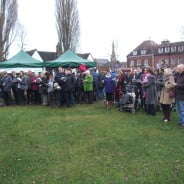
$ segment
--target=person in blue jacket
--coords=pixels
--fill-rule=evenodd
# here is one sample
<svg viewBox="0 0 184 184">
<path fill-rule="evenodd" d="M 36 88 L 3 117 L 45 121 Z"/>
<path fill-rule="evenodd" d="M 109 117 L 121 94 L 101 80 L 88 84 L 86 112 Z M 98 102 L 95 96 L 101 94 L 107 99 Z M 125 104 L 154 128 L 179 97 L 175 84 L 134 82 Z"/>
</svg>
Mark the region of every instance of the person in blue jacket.
<svg viewBox="0 0 184 184">
<path fill-rule="evenodd" d="M 105 104 L 107 109 L 110 109 L 112 106 L 113 96 L 115 84 L 112 76 L 110 72 L 111 71 L 107 71 L 104 77 L 104 87 L 106 96 L 106 100 Z"/>
<path fill-rule="evenodd" d="M 8 106 L 10 105 L 12 101 L 11 97 L 11 93 L 12 83 L 13 85 L 12 77 L 6 72 L 4 72 L 4 74 L 2 78 L 2 87 L 3 95 L 4 103 L 7 107 Z"/>
</svg>

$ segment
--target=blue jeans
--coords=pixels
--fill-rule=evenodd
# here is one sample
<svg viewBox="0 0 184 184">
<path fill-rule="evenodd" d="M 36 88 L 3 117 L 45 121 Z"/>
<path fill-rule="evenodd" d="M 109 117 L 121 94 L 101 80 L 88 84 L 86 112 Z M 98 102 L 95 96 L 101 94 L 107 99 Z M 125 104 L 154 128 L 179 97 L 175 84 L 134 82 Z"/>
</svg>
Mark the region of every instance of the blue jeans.
<svg viewBox="0 0 184 184">
<path fill-rule="evenodd" d="M 184 101 L 176 101 L 176 104 L 179 116 L 179 122 L 180 124 L 184 124 Z"/>
<path fill-rule="evenodd" d="M 100 100 L 104 98 L 104 88 L 99 88 L 98 91 L 98 99 L 100 99 Z"/>
<path fill-rule="evenodd" d="M 68 91 L 66 91 L 65 95 L 67 107 L 70 107 L 75 105 L 75 103 L 74 92 Z"/>
</svg>

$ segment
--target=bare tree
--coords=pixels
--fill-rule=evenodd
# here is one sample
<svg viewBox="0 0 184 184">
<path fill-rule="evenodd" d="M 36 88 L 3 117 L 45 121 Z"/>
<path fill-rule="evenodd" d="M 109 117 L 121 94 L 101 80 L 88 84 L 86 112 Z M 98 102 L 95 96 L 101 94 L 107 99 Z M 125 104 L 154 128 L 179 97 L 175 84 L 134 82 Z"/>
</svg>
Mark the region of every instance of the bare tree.
<svg viewBox="0 0 184 184">
<path fill-rule="evenodd" d="M 79 40 L 80 31 L 79 28 L 79 17 L 77 4 L 77 0 L 56 0 L 56 22 L 58 37 L 58 44 L 57 46 L 58 54 L 60 54 L 70 49 L 74 51 L 76 50 Z"/>
<path fill-rule="evenodd" d="M 17 11 L 18 7 L 17 4 L 17 0 L 0 0 L 0 61 L 5 60 L 8 54 L 9 48 L 14 40 L 15 38 L 15 27 L 17 19 Z"/>
<path fill-rule="evenodd" d="M 26 30 L 24 26 L 25 25 L 23 25 L 19 23 L 20 24 L 17 24 L 18 31 L 17 32 L 17 40 L 16 38 L 17 42 L 16 40 L 18 46 L 21 50 L 25 50 L 26 46 L 28 45 L 27 34 Z"/>
</svg>

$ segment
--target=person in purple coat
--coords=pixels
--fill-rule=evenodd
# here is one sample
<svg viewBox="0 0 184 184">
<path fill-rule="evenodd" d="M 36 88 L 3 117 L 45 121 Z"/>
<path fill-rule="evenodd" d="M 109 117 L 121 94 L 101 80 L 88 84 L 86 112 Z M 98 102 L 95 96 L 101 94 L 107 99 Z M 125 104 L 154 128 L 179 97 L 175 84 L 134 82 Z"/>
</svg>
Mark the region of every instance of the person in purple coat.
<svg viewBox="0 0 184 184">
<path fill-rule="evenodd" d="M 107 109 L 110 109 L 112 106 L 113 96 L 115 84 L 112 76 L 110 72 L 111 71 L 107 71 L 104 77 L 104 87 L 106 96 L 106 100 L 105 104 Z"/>
</svg>

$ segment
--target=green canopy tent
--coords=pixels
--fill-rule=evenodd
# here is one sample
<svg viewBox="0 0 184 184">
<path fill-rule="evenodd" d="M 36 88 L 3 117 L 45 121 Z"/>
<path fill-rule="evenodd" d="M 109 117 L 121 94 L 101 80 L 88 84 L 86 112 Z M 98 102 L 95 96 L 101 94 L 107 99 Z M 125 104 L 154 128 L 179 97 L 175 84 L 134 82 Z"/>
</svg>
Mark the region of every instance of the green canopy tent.
<svg viewBox="0 0 184 184">
<path fill-rule="evenodd" d="M 44 63 L 41 61 L 37 60 L 33 58 L 25 52 L 22 49 L 20 52 L 10 59 L 6 61 L 2 62 L 0 62 L 0 68 L 21 68 L 19 67 L 26 68 L 40 68 L 44 67 Z"/>
<path fill-rule="evenodd" d="M 61 66 L 65 68 L 68 67 L 74 68 L 78 67 L 82 64 L 83 64 L 87 65 L 85 66 L 89 68 L 91 67 L 95 67 L 96 65 L 97 64 L 93 61 L 86 60 L 73 53 L 71 50 L 69 50 L 67 51 L 55 60 L 46 62 L 45 65 L 47 67 L 56 67 Z"/>
</svg>

